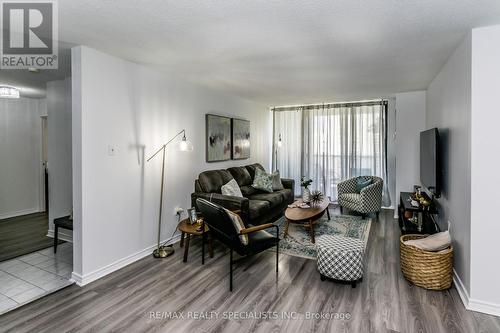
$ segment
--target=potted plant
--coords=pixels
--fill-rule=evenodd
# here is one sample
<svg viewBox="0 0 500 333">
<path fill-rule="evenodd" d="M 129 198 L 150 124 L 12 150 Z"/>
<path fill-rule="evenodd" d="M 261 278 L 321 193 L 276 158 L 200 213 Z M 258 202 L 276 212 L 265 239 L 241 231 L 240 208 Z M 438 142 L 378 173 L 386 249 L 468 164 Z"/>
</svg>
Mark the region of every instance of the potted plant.
<svg viewBox="0 0 500 333">
<path fill-rule="evenodd" d="M 307 181 L 303 175 L 301 178 L 301 182 L 300 182 L 302 189 L 303 187 L 302 196 L 302 201 L 305 203 L 309 203 L 310 199 L 310 191 L 308 187 L 312 184 L 313 180 L 311 179 L 307 179 Z"/>
</svg>

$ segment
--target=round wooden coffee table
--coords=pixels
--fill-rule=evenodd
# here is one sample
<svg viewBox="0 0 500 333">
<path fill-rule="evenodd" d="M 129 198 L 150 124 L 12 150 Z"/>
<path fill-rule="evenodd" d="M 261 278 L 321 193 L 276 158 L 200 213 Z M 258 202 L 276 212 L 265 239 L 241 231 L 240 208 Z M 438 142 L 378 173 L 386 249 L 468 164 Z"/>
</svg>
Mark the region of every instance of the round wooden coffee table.
<svg viewBox="0 0 500 333">
<path fill-rule="evenodd" d="M 311 237 L 311 242 L 315 244 L 315 237 L 314 226 L 323 215 L 326 211 L 329 221 L 330 219 L 330 215 L 328 209 L 330 202 L 328 199 L 324 199 L 321 203 L 313 207 L 309 208 L 301 208 L 297 207 L 293 208 L 287 208 L 285 212 L 285 219 L 286 217 L 284 235 L 285 239 L 288 235 L 289 224 L 292 223 L 302 224 L 304 227 L 309 228 Z M 293 203 L 293 205 L 298 205 L 302 203 L 302 198 Z"/>
</svg>

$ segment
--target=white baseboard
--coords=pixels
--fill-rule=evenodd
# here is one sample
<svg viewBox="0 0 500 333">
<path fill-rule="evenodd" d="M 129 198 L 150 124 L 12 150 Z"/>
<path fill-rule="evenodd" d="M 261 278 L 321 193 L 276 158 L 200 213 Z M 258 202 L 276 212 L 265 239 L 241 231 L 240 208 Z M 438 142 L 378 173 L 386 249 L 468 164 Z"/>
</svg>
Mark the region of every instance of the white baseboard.
<svg viewBox="0 0 500 333">
<path fill-rule="evenodd" d="M 0 214 L 0 220 L 2 219 L 6 219 L 29 214 L 37 213 L 41 212 L 39 207 L 35 207 L 35 208 L 26 209 L 8 213 Z"/>
<path fill-rule="evenodd" d="M 89 273 L 82 276 L 78 273 L 72 272 L 71 281 L 76 283 L 79 286 L 84 286 L 105 276 L 124 267 L 152 254 L 152 252 L 157 246 L 157 244 L 154 244 L 146 248 L 130 255 L 124 258 L 118 260 L 108 265 L 93 271 Z M 178 242 L 180 239 L 180 234 L 167 240 L 161 241 L 162 244 L 166 242 L 169 245 Z"/>
<path fill-rule="evenodd" d="M 59 229 L 58 234 L 58 239 L 72 243 L 73 241 L 72 237 L 73 239 L 72 231 L 65 229 Z M 48 230 L 46 237 L 54 238 L 54 230 Z"/>
<path fill-rule="evenodd" d="M 456 271 L 453 270 L 454 275 L 453 277 L 453 281 L 460 297 L 466 309 L 472 311 L 479 312 L 491 315 L 500 317 L 500 304 L 496 304 L 477 300 L 470 298 L 469 294 L 466 289 Z"/>
<path fill-rule="evenodd" d="M 454 284 L 463 303 L 466 309 L 468 309 L 469 305 L 469 298 L 470 300 L 469 294 L 467 290 L 462 282 L 454 268 L 453 271 L 453 280 Z"/>
<path fill-rule="evenodd" d="M 466 308 L 469 310 L 483 313 L 495 316 L 500 317 L 500 304 L 496 304 L 477 300 L 471 299 L 469 299 L 469 306 Z"/>
</svg>

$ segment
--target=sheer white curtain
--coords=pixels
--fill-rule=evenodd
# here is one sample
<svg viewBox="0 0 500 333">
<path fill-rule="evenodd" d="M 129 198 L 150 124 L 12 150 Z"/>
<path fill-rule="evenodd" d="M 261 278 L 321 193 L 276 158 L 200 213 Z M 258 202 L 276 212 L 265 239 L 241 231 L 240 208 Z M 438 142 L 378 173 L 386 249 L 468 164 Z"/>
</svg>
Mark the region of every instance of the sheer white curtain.
<svg viewBox="0 0 500 333">
<path fill-rule="evenodd" d="M 341 181 L 358 175 L 374 175 L 386 180 L 386 119 L 385 106 L 380 103 L 370 103 L 368 104 L 333 104 L 302 108 L 297 111 L 275 111 L 275 139 L 279 139 L 279 133 L 282 133 L 282 146 L 278 151 L 278 155 L 288 156 L 287 160 L 278 161 L 277 166 L 283 176 L 294 178 L 297 183 L 302 175 L 314 180 L 311 188 L 319 190 L 336 202 L 337 198 L 337 184 Z M 385 185 L 383 202 L 387 207 L 391 202 Z M 291 138 L 293 144 L 290 148 L 285 138 Z"/>
<path fill-rule="evenodd" d="M 279 112 L 274 112 L 274 148 L 273 165 L 275 170 L 279 170 L 281 177 L 295 179 L 295 193 L 300 194 L 301 161 L 302 151 L 302 112 L 300 108 L 296 110 Z M 277 144 L 281 136 L 281 145 Z"/>
</svg>

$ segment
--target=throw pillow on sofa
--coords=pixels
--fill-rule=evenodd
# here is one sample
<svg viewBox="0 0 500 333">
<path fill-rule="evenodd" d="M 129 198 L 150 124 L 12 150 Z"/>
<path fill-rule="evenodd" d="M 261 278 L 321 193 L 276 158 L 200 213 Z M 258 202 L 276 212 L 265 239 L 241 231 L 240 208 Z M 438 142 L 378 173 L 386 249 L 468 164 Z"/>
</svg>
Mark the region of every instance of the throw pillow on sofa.
<svg viewBox="0 0 500 333">
<path fill-rule="evenodd" d="M 230 181 L 221 187 L 221 193 L 224 195 L 240 197 L 243 197 L 241 190 L 238 184 L 235 179 L 231 179 Z"/>
<path fill-rule="evenodd" d="M 272 193 L 273 191 L 273 176 L 258 168 L 255 171 L 255 173 L 254 180 L 252 186 L 254 188 L 268 193 Z"/>
<path fill-rule="evenodd" d="M 273 191 L 277 191 L 284 190 L 284 187 L 281 181 L 280 175 L 279 171 L 277 171 L 271 174 L 273 178 L 272 179 L 272 183 Z"/>
</svg>

